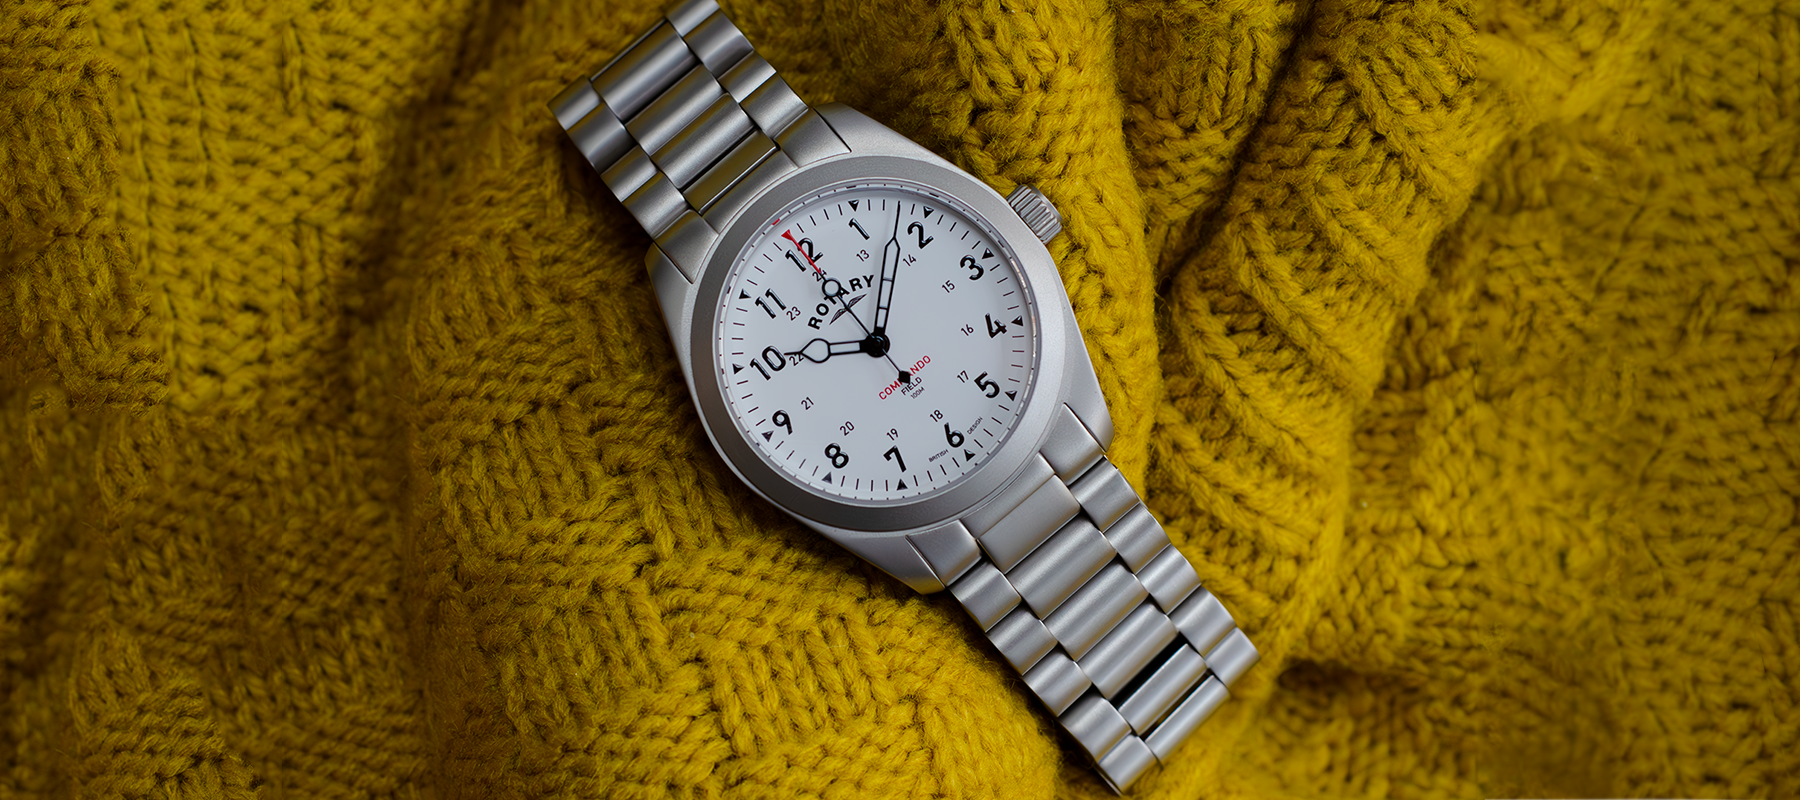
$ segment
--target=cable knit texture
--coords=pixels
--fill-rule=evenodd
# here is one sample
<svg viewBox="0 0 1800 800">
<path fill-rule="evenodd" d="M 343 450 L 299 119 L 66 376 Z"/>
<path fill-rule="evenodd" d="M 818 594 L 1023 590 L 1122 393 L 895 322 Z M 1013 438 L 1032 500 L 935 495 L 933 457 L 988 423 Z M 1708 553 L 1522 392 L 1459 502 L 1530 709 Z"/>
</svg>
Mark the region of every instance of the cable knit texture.
<svg viewBox="0 0 1800 800">
<path fill-rule="evenodd" d="M 662 8 L 642 2 L 313 2 L 0 0 L 0 795 L 12 797 L 1104 798 L 1105 791 L 949 597 L 921 597 L 795 524 L 742 487 L 708 446 L 641 267 L 646 239 L 564 139 L 544 102 L 646 29 Z M 941 153 L 1001 191 L 1034 182 L 1063 209 L 1066 232 L 1051 244 L 1118 426 L 1114 458 L 1265 654 L 1219 713 L 1135 797 L 1800 796 L 1800 535 L 1800 296 L 1800 6 L 1792 0 L 1299 0 L 874 0 L 784 3 L 728 0 L 726 10 L 807 101 L 844 101 Z"/>
</svg>

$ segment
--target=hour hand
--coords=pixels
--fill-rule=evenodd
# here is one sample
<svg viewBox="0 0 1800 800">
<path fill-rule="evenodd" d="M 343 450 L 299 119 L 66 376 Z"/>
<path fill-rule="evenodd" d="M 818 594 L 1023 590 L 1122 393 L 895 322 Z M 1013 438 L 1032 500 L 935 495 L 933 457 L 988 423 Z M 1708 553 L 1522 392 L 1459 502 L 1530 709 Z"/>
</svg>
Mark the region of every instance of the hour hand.
<svg viewBox="0 0 1800 800">
<path fill-rule="evenodd" d="M 863 352 L 863 340 L 843 342 L 828 342 L 822 338 L 815 338 L 809 342 L 801 349 L 788 354 L 802 356 L 816 363 L 822 363 L 826 361 L 832 356 Z"/>
</svg>

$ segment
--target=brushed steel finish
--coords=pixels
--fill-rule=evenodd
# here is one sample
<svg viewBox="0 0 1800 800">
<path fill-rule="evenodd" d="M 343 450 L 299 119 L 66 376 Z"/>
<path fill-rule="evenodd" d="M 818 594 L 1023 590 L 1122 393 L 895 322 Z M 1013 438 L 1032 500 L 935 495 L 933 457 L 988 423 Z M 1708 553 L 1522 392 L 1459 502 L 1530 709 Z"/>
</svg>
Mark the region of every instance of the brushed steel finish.
<svg viewBox="0 0 1800 800">
<path fill-rule="evenodd" d="M 654 152 L 652 158 L 672 182 L 679 187 L 686 187 L 704 170 L 720 158 L 751 131 L 751 122 L 742 109 L 727 96 L 720 96 L 709 108 L 662 147 Z"/>
<path fill-rule="evenodd" d="M 1260 660 L 1260 654 L 1242 631 L 1234 628 L 1220 642 L 1209 650 L 1206 655 L 1207 664 L 1222 683 L 1229 688 L 1243 673 Z"/>
<path fill-rule="evenodd" d="M 1078 659 L 1078 663 L 1103 697 L 1111 699 L 1159 653 L 1176 638 L 1177 632 L 1166 616 L 1151 604 L 1145 603 L 1134 609 L 1087 653 Z"/>
<path fill-rule="evenodd" d="M 753 131 L 683 191 L 691 207 L 705 210 L 727 190 L 776 151 L 776 144 L 758 131 Z"/>
<path fill-rule="evenodd" d="M 1151 750 L 1137 735 L 1128 734 L 1104 756 L 1100 758 L 1097 765 L 1102 776 L 1115 792 L 1121 792 L 1143 774 L 1152 765 L 1158 762 Z"/>
<path fill-rule="evenodd" d="M 980 548 L 973 536 L 958 522 L 953 521 L 935 529 L 908 537 L 915 547 L 926 560 L 940 579 L 947 585 L 953 583 L 975 565 L 981 558 Z"/>
<path fill-rule="evenodd" d="M 1193 687 L 1200 681 L 1207 668 L 1205 660 L 1188 645 L 1183 644 L 1128 696 L 1119 701 L 1117 706 L 1131 727 L 1141 735 L 1145 734 Z"/>
<path fill-rule="evenodd" d="M 601 99 L 586 78 L 578 78 L 550 101 L 549 105 L 563 130 L 567 131 L 601 103 Z"/>
<path fill-rule="evenodd" d="M 604 170 L 633 146 L 633 141 L 622 123 L 603 105 L 598 105 L 566 132 L 589 163 L 599 170 Z"/>
<path fill-rule="evenodd" d="M 1025 673 L 1056 646 L 1056 642 L 1040 619 L 1031 613 L 1028 608 L 1021 606 L 1016 608 L 988 631 L 990 639 L 1018 672 Z"/>
<path fill-rule="evenodd" d="M 1162 527 L 1142 504 L 1137 504 L 1110 527 L 1103 529 L 1106 537 L 1130 569 L 1134 572 L 1141 570 L 1170 543 Z"/>
<path fill-rule="evenodd" d="M 665 318 L 678 321 L 682 313 L 680 300 L 691 287 L 691 278 L 683 273 L 679 268 L 659 247 L 653 245 L 646 250 L 646 269 L 652 283 L 656 288 L 660 309 Z"/>
<path fill-rule="evenodd" d="M 743 109 L 767 135 L 775 138 L 789 125 L 806 111 L 807 107 L 778 74 L 771 76 L 747 96 L 741 103 Z"/>
<path fill-rule="evenodd" d="M 854 538 L 839 543 L 844 547 L 920 593 L 932 593 L 945 588 L 919 553 L 912 546 L 906 537 L 901 535 L 886 535 Z"/>
<path fill-rule="evenodd" d="M 1128 511 L 1140 503 L 1138 496 L 1120 472 L 1107 459 L 1103 458 L 1071 485 L 1071 490 L 1086 513 L 1102 531 L 1108 530 Z"/>
<path fill-rule="evenodd" d="M 1049 199 L 1033 186 L 1021 183 L 1007 198 L 1008 204 L 1043 243 L 1047 243 L 1061 231 L 1061 215 Z"/>
<path fill-rule="evenodd" d="M 1208 652 L 1231 631 L 1236 627 L 1236 623 L 1220 601 L 1202 586 L 1169 615 L 1172 622 L 1194 648 L 1203 654 Z"/>
<path fill-rule="evenodd" d="M 754 50 L 742 32 L 722 12 L 711 15 L 691 30 L 683 33 L 684 40 L 708 71 L 715 75 L 723 74 Z"/>
<path fill-rule="evenodd" d="M 685 199 L 665 175 L 657 175 L 649 182 L 624 199 L 623 203 L 639 223 L 653 238 L 660 235 L 678 218 L 689 210 Z"/>
<path fill-rule="evenodd" d="M 724 92 L 713 76 L 702 66 L 696 66 L 670 88 L 657 97 L 640 113 L 626 123 L 626 127 L 644 151 L 653 153 L 666 144 L 723 96 Z"/>
<path fill-rule="evenodd" d="M 992 527 L 977 537 L 984 550 L 1000 570 L 1010 570 L 1080 511 L 1079 505 L 1064 484 L 1055 480 L 1048 480 L 1015 509 Z"/>
<path fill-rule="evenodd" d="M 1002 573 L 990 563 L 984 561 L 978 564 L 949 588 L 951 592 L 984 630 L 989 630 L 1021 602 L 1019 595 Z"/>
<path fill-rule="evenodd" d="M 1159 761 L 1166 762 L 1179 744 L 1183 741 L 1229 697 L 1228 689 L 1215 678 L 1209 677 L 1180 703 L 1173 712 L 1144 739 Z"/>
<path fill-rule="evenodd" d="M 1147 593 L 1135 577 L 1116 561 L 1109 564 L 1045 620 L 1047 627 L 1071 657 L 1079 661 L 1106 633 L 1110 631 L 1147 597 Z"/>
<path fill-rule="evenodd" d="M 1165 613 L 1173 610 L 1195 590 L 1201 585 L 1193 565 L 1171 544 L 1136 573 L 1139 579 L 1156 603 Z"/>
<path fill-rule="evenodd" d="M 982 506 L 963 515 L 961 519 L 971 532 L 978 536 L 987 531 L 1021 504 L 1055 474 L 1043 457 L 1033 453 L 1007 487 Z"/>
<path fill-rule="evenodd" d="M 656 244 L 691 283 L 695 278 L 706 251 L 717 238 L 717 234 L 707 222 L 694 212 L 690 211 L 681 216 L 660 235 L 656 237 Z M 677 347 L 678 357 L 687 369 L 687 352 Z M 690 287 L 681 297 L 682 303 L 693 293 Z"/>
<path fill-rule="evenodd" d="M 1103 457 L 1103 449 L 1067 405 L 1062 405 L 1056 414 L 1049 435 L 1040 451 L 1061 480 L 1065 482 L 1074 481 Z"/>
<path fill-rule="evenodd" d="M 782 149 L 799 165 L 806 165 L 830 156 L 847 154 L 849 149 L 817 112 L 809 109 L 783 130 L 777 139 Z"/>
<path fill-rule="evenodd" d="M 617 117 L 624 121 L 630 119 L 699 62 L 673 26 L 662 23 L 608 66 L 593 81 L 594 88 Z"/>
<path fill-rule="evenodd" d="M 743 208 L 753 201 L 766 189 L 795 171 L 798 167 L 783 153 L 777 152 L 772 154 L 757 167 L 722 195 L 702 214 L 714 228 L 726 227 L 731 220 L 742 212 Z"/>
<path fill-rule="evenodd" d="M 1052 713 L 1059 715 L 1092 686 L 1091 682 L 1075 662 L 1062 651 L 1053 649 L 1023 676 L 1026 683 Z"/>
<path fill-rule="evenodd" d="M 666 13 L 666 17 L 679 33 L 685 35 L 692 31 L 703 21 L 721 11 L 716 0 L 688 0 L 677 5 Z"/>
<path fill-rule="evenodd" d="M 1098 530 L 1084 518 L 1077 517 L 1067 523 L 1033 552 L 1007 573 L 1007 577 L 1034 612 L 1041 616 L 1050 614 L 1112 559 L 1117 554 Z"/>
<path fill-rule="evenodd" d="M 1129 726 L 1114 707 L 1098 694 L 1089 690 L 1058 717 L 1064 726 L 1089 755 L 1096 759 L 1107 752 L 1129 732 Z"/>
<path fill-rule="evenodd" d="M 634 146 L 631 149 L 601 173 L 603 181 L 617 198 L 627 198 L 657 175 L 656 167 L 642 147 Z"/>
<path fill-rule="evenodd" d="M 741 60 L 723 75 L 719 76 L 719 81 L 725 91 L 741 104 L 749 95 L 775 74 L 774 68 L 760 56 L 753 52 Z"/>
</svg>

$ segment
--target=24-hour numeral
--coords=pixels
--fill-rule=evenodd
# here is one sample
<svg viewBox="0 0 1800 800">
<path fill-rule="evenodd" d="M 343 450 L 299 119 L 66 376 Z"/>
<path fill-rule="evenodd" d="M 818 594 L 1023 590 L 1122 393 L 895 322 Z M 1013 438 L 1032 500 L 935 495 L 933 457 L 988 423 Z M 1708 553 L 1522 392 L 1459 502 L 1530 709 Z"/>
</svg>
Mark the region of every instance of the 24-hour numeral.
<svg viewBox="0 0 1800 800">
<path fill-rule="evenodd" d="M 894 446 L 889 448 L 884 454 L 884 459 L 897 463 L 899 470 L 903 475 L 907 470 L 903 458 L 898 447 Z"/>
<path fill-rule="evenodd" d="M 921 223 L 915 221 L 909 225 L 907 229 L 909 233 L 913 233 L 917 235 L 918 248 L 922 249 L 931 243 L 935 237 L 931 237 L 925 236 L 925 230 Z"/>
</svg>

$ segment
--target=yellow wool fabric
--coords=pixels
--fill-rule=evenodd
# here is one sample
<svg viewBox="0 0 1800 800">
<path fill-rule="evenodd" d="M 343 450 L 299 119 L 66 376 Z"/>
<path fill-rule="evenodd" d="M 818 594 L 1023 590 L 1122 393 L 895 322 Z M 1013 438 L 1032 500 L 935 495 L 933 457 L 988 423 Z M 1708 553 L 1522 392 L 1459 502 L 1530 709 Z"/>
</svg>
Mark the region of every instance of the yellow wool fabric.
<svg viewBox="0 0 1800 800">
<path fill-rule="evenodd" d="M 640 262 L 646 239 L 563 138 L 543 102 L 648 27 L 661 8 L 643 3 L 0 1 L 0 797 L 1103 798 L 1105 792 L 950 598 L 918 596 L 782 516 L 732 479 L 699 428 Z M 1792 0 L 1494 0 L 1487 2 L 1024 0 L 727 1 L 726 10 L 807 101 L 846 101 L 1006 190 L 1034 182 L 1064 210 L 1066 230 L 1052 245 L 1118 426 L 1114 458 L 1264 653 L 1230 701 L 1135 797 L 1799 796 L 1800 498 L 1800 5 Z"/>
</svg>

